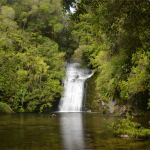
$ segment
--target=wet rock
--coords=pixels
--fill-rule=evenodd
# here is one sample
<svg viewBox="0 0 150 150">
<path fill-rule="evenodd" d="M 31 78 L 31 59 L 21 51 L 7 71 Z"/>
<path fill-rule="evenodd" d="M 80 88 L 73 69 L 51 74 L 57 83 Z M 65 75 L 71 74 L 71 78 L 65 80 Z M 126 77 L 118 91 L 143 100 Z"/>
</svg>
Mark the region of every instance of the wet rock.
<svg viewBox="0 0 150 150">
<path fill-rule="evenodd" d="M 119 137 L 126 138 L 131 138 L 127 135 L 122 135 Z"/>
<path fill-rule="evenodd" d="M 70 81 L 75 82 L 76 79 L 73 79 Z"/>
<path fill-rule="evenodd" d="M 57 117 L 57 115 L 53 114 L 48 117 L 52 118 Z"/>
<path fill-rule="evenodd" d="M 90 109 L 85 112 L 87 112 L 91 113 L 91 109 Z"/>
</svg>

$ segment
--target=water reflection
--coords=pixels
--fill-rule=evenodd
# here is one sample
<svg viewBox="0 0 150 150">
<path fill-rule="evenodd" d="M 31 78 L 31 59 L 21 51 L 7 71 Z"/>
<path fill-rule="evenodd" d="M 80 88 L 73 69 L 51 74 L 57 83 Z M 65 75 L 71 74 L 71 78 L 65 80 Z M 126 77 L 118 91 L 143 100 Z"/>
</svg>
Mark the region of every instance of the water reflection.
<svg viewBox="0 0 150 150">
<path fill-rule="evenodd" d="M 82 113 L 63 113 L 60 119 L 61 126 L 59 127 L 61 127 L 61 131 L 63 139 L 64 149 L 83 149 L 84 147 L 84 141 L 83 128 L 82 117 Z"/>
</svg>

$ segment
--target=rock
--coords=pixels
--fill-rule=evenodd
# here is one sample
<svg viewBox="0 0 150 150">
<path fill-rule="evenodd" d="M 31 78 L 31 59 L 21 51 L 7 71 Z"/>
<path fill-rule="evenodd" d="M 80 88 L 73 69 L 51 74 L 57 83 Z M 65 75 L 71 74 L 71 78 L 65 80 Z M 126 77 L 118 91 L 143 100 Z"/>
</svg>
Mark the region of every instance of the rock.
<svg viewBox="0 0 150 150">
<path fill-rule="evenodd" d="M 57 115 L 53 114 L 49 116 L 50 118 L 57 117 Z"/>
<path fill-rule="evenodd" d="M 148 124 L 150 124 L 150 121 L 148 121 Z"/>
<path fill-rule="evenodd" d="M 85 112 L 87 112 L 91 113 L 91 109 L 90 109 Z"/>
<path fill-rule="evenodd" d="M 131 137 L 127 135 L 120 135 L 119 137 L 123 138 L 124 139 L 131 139 Z M 132 140 L 139 141 L 143 141 L 143 139 L 135 138 Z"/>
<path fill-rule="evenodd" d="M 126 138 L 131 138 L 127 135 L 122 135 L 119 137 Z"/>
<path fill-rule="evenodd" d="M 109 108 L 109 112 L 112 113 L 113 113 L 115 108 L 114 108 L 117 103 L 117 102 L 112 100 L 111 98 L 108 104 Z"/>
</svg>

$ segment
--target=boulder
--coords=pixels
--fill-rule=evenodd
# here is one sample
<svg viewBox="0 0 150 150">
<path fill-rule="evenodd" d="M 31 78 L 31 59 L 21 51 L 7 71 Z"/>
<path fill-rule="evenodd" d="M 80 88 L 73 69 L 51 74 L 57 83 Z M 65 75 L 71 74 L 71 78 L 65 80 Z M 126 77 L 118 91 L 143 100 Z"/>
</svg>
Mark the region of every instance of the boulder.
<svg viewBox="0 0 150 150">
<path fill-rule="evenodd" d="M 53 114 L 48 117 L 52 118 L 57 117 L 57 115 Z"/>
</svg>

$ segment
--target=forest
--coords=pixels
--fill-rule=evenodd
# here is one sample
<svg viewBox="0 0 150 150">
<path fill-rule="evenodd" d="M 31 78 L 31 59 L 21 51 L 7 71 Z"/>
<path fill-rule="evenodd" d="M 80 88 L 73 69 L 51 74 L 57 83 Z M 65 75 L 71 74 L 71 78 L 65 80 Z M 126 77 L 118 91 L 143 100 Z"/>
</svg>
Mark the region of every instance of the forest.
<svg viewBox="0 0 150 150">
<path fill-rule="evenodd" d="M 95 73 L 96 77 L 95 81 L 96 87 L 95 86 L 96 94 L 94 100 L 98 102 L 104 101 L 107 103 L 111 99 L 115 100 L 121 105 L 135 106 L 141 110 L 146 110 L 150 108 L 150 25 L 150 0 L 60 0 L 1 0 L 0 3 L 0 112 L 32 112 L 38 109 L 41 113 L 43 109 L 53 106 L 54 101 L 59 99 L 63 90 L 61 82 L 65 75 L 65 60 L 70 59 L 81 63 L 81 65 L 92 69 Z M 71 12 L 70 7 L 75 9 L 74 13 Z"/>
</svg>

